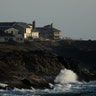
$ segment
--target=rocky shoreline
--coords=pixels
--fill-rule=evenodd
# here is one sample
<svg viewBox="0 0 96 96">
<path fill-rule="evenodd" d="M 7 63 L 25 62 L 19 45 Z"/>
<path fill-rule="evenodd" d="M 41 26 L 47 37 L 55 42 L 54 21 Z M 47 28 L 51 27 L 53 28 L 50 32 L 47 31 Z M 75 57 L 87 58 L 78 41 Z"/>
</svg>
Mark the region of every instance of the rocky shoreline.
<svg viewBox="0 0 96 96">
<path fill-rule="evenodd" d="M 50 88 L 49 83 L 54 83 L 54 80 L 60 71 L 62 69 L 66 68 L 74 71 L 78 76 L 78 80 L 81 81 L 85 81 L 96 80 L 96 59 L 95 61 L 96 53 L 96 41 L 65 41 L 61 40 L 63 41 L 50 41 L 45 42 L 39 41 L 28 42 L 24 44 L 16 44 L 18 43 L 10 44 L 0 44 L 0 82 L 3 83 L 7 84 L 9 85 L 5 88 L 2 89 L 13 89 L 14 87 L 21 88 L 25 88 L 29 89 L 32 87 L 42 89 L 46 88 Z M 3 88 L 1 87 L 0 87 L 1 89 Z"/>
</svg>

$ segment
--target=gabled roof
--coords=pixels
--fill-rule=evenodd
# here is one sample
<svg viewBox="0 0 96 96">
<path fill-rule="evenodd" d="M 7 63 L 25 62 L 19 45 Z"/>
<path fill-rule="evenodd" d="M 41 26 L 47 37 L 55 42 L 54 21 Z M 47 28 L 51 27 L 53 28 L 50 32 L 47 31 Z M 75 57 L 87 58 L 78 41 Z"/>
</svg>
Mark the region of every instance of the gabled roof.
<svg viewBox="0 0 96 96">
<path fill-rule="evenodd" d="M 58 32 L 56 31 L 60 32 L 61 32 L 61 31 L 53 27 L 52 24 L 51 25 L 47 25 L 43 27 L 43 28 L 47 30 L 51 30 L 55 32 Z"/>
<path fill-rule="evenodd" d="M 14 37 L 14 35 L 7 33 L 3 32 L 5 31 L 0 30 L 0 37 L 3 36 L 1 37 L 8 36 Z"/>
<path fill-rule="evenodd" d="M 15 22 L 14 26 L 17 25 L 23 28 L 30 28 L 29 24 L 22 22 Z"/>
<path fill-rule="evenodd" d="M 46 25 L 48 26 L 41 27 L 37 27 L 36 30 L 40 32 L 54 32 L 52 33 L 57 32 L 61 32 L 61 31 L 55 28 L 51 28 L 50 25 Z"/>
<path fill-rule="evenodd" d="M 3 31 L 16 26 L 17 25 L 23 28 L 30 28 L 30 27 L 27 23 L 21 22 L 0 22 L 0 30 L 2 30 Z"/>
<path fill-rule="evenodd" d="M 0 30 L 4 31 L 4 30 L 8 29 L 14 25 L 14 22 L 0 22 Z"/>
<path fill-rule="evenodd" d="M 51 25 L 47 25 L 42 28 L 49 28 L 49 29 L 53 27 Z"/>
<path fill-rule="evenodd" d="M 4 31 L 13 30 L 18 31 L 20 31 L 15 28 L 12 27 Z"/>
</svg>

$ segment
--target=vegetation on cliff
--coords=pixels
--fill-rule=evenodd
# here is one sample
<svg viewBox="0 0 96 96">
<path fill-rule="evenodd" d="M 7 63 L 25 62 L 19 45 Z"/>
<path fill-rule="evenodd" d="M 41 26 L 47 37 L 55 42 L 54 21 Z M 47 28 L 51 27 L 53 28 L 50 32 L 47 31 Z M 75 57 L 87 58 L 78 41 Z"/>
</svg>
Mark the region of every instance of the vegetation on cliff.
<svg viewBox="0 0 96 96">
<path fill-rule="evenodd" d="M 20 88 L 29 88 L 32 86 L 36 88 L 49 88 L 48 82 L 54 82 L 54 79 L 56 75 L 60 72 L 60 70 L 65 68 L 73 70 L 78 76 L 78 80 L 83 80 L 87 81 L 92 80 L 96 80 L 96 59 L 95 61 L 96 53 L 96 41 L 66 41 L 63 40 L 59 41 L 39 41 L 25 42 L 24 44 L 20 44 L 13 42 L 14 43 L 0 44 L 0 82 L 9 84 L 9 88 L 17 87 Z"/>
</svg>

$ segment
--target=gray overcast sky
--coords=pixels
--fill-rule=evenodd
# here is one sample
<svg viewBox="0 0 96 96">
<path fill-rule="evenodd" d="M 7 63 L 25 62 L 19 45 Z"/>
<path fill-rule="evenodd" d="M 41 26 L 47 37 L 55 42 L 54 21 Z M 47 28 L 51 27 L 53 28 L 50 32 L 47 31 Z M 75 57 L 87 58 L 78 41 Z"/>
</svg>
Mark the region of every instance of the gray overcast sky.
<svg viewBox="0 0 96 96">
<path fill-rule="evenodd" d="M 96 41 L 96 0 L 0 0 L 0 20 L 1 22 L 5 21 L 23 21 L 29 23 L 30 23 L 34 20 L 36 20 L 37 26 L 42 26 L 53 23 L 55 24 L 53 25 L 62 31 L 62 37 L 70 37 L 76 39 L 82 38 L 85 39 L 95 39 Z"/>
</svg>

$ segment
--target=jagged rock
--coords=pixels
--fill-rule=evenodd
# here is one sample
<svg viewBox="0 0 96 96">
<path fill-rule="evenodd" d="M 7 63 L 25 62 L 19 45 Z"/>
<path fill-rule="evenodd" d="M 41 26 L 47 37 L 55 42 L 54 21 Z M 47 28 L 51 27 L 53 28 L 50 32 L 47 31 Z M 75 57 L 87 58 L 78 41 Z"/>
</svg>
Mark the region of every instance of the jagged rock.
<svg viewBox="0 0 96 96">
<path fill-rule="evenodd" d="M 35 42 L 35 41 L 27 43 L 29 44 L 23 43 L 25 44 L 9 45 L 8 44 L 2 45 L 1 43 L 0 48 L 0 81 L 2 81 L 4 83 L 8 84 L 8 88 L 10 89 L 15 87 L 22 88 L 29 88 L 32 86 L 36 88 L 50 88 L 48 83 L 50 82 L 54 83 L 54 79 L 60 71 L 60 70 L 65 68 L 73 70 L 78 76 L 79 78 L 77 79 L 82 80 L 88 81 L 92 80 L 96 80 L 96 41 L 92 42 L 86 41 L 88 42 L 82 41 L 75 41 L 70 42 L 70 44 L 66 41 L 64 41 L 60 40 L 62 41 L 50 42 L 43 42 L 39 41 Z"/>
<path fill-rule="evenodd" d="M 65 68 L 73 70 L 78 76 L 78 80 L 81 81 L 86 81 L 95 80 L 96 78 L 94 77 L 96 77 L 93 71 L 89 71 L 91 70 L 86 67 L 81 63 L 80 62 L 80 61 L 69 58 L 65 58 L 61 56 L 58 56 L 58 60 L 63 64 L 64 64 Z"/>
<path fill-rule="evenodd" d="M 13 52 L 2 52 L 2 55 L 0 59 L 0 73 L 1 79 L 0 77 L 1 82 L 3 79 L 5 83 L 7 82 L 9 86 L 9 90 L 10 89 L 14 87 L 23 88 L 31 88 L 31 86 L 32 86 L 36 88 L 50 88 L 49 84 L 48 84 L 50 80 L 46 81 L 47 79 L 43 77 L 48 76 L 56 76 L 63 67 L 64 69 L 64 66 L 60 63 L 59 62 L 57 56 L 51 52 L 49 53 L 47 53 L 43 51 L 29 51 L 27 52 L 23 51 L 24 52 L 15 51 Z M 31 74 L 38 74 L 36 75 L 29 75 Z"/>
<path fill-rule="evenodd" d="M 41 89 L 48 88 L 50 88 L 50 86 L 47 81 L 43 78 L 39 76 L 33 75 L 35 76 L 31 76 L 28 78 L 23 79 L 22 82 L 27 86 L 28 86 Z"/>
</svg>

